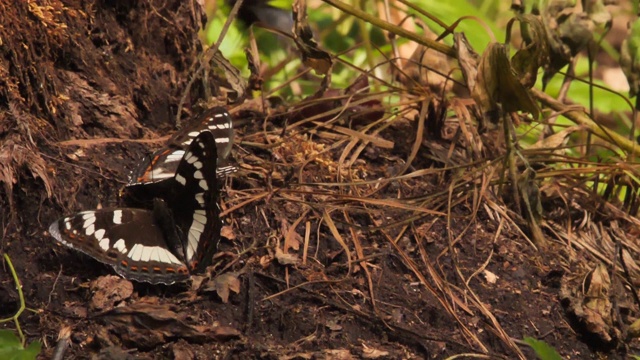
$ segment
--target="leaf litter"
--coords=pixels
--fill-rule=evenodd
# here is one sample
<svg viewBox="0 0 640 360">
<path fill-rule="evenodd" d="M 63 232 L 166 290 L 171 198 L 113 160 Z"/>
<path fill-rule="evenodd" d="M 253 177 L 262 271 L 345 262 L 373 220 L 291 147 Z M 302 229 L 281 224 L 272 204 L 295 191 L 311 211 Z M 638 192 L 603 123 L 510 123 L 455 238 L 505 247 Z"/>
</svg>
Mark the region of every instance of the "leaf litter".
<svg viewBox="0 0 640 360">
<path fill-rule="evenodd" d="M 638 306 L 628 288 L 638 283 L 637 243 L 637 200 L 620 203 L 614 196 L 625 186 L 634 190 L 637 168 L 622 161 L 595 165 L 556 151 L 571 135 L 587 131 L 632 152 L 638 147 L 595 125 L 577 109 L 554 101 L 536 90 L 529 90 L 510 72 L 497 72 L 496 66 L 511 69 L 515 65 L 502 44 L 494 44 L 477 58 L 459 35 L 455 50 L 436 40 L 419 40 L 458 60 L 470 86 L 467 96 L 443 97 L 415 84 L 416 76 L 400 76 L 398 86 L 375 92 L 382 80 L 364 71 L 348 89 L 332 89 L 329 69 L 334 66 L 301 29 L 298 39 L 310 66 L 322 75 L 316 95 L 289 106 L 265 107 L 263 99 L 249 99 L 230 110 L 239 125 L 235 156 L 241 170 L 227 180 L 223 202 L 225 221 L 233 236 L 223 240 L 208 277 L 189 287 L 156 288 L 112 280 L 98 277 L 108 270 L 75 253 L 57 250 L 39 229 L 63 210 L 94 207 L 114 200 L 125 173 L 124 163 L 133 164 L 146 148 L 142 142 L 110 142 L 103 139 L 138 139 L 169 131 L 158 125 L 176 123 L 170 110 L 186 97 L 171 89 L 187 87 L 188 74 L 161 90 L 146 88 L 146 73 L 165 75 L 164 45 L 142 41 L 156 29 L 166 29 L 167 17 L 140 4 L 112 9 L 111 15 L 147 16 L 128 25 L 152 27 L 132 32 L 136 46 L 145 46 L 147 58 L 137 59 L 139 79 L 112 68 L 114 86 L 80 78 L 76 72 L 89 77 L 101 59 L 96 57 L 95 42 L 79 43 L 88 52 L 74 53 L 59 34 L 85 28 L 92 12 L 72 9 L 43 13 L 38 34 L 51 40 L 48 46 L 69 50 L 75 73 L 58 72 L 52 60 L 39 67 L 15 67 L 8 77 L 14 102 L 29 98 L 40 117 L 25 114 L 27 131 L 2 133 L 5 158 L 2 181 L 5 189 L 3 221 L 10 217 L 15 230 L 7 233 L 1 246 L 17 259 L 30 305 L 44 311 L 22 320 L 29 331 L 51 341 L 63 325 L 72 327 L 70 352 L 76 355 L 89 348 L 97 354 L 133 351 L 150 356 L 163 354 L 167 346 L 175 357 L 197 358 L 201 354 L 241 354 L 245 356 L 356 358 L 442 357 L 466 353 L 504 358 L 528 358 L 532 353 L 517 340 L 531 335 L 542 338 L 564 354 L 590 352 L 577 334 L 598 337 L 607 349 L 619 347 L 626 338 L 619 326 L 637 316 Z M 495 119 L 519 124 L 538 120 L 538 103 L 565 115 L 578 125 L 532 149 L 504 150 L 511 139 L 497 125 L 483 122 L 487 108 L 499 115 Z M 176 25 L 172 35 L 189 45 L 172 49 L 178 69 L 188 69 L 198 44 Z M 223 64 L 215 75 L 244 99 L 246 88 L 223 59 L 213 56 L 203 67 Z M 57 99 L 48 103 L 16 86 L 20 77 L 47 79 L 44 98 Z M 595 197 L 582 175 L 601 173 L 604 197 Z M 105 37 L 124 24 L 101 17 L 95 31 Z M 611 319 L 613 303 L 630 314 L 627 319 Z M 135 89 L 148 91 L 143 102 L 125 97 Z M 113 102 L 103 96 L 101 85 L 120 95 Z M 525 177 L 508 178 L 507 162 Z M 16 6 L 14 19 L 24 18 L 28 8 Z M 190 10 L 182 7 L 180 15 L 197 24 Z M 382 100 L 391 94 L 401 100 L 392 106 Z M 580 326 L 567 328 L 565 318 L 573 317 Z M 9 52 L 21 64 L 30 64 L 15 51 Z M 22 157 L 12 155 L 18 145 L 27 150 Z M 537 226 L 542 239 L 532 241 L 532 229 Z M 109 52 L 126 64 L 126 53 Z M 19 49 L 3 32 L 9 49 Z M 129 45 L 112 37 L 105 43 Z M 517 182 L 519 192 L 503 190 Z M 63 143 L 76 137 L 84 143 Z M 382 24 L 399 35 L 404 31 Z M 138 114 L 137 104 L 150 113 Z M 77 17 L 62 17 L 66 10 Z M 519 200 L 528 210 L 513 205 Z M 89 286 L 85 279 L 99 279 Z M 116 158 L 103 158 L 106 151 Z"/>
</svg>

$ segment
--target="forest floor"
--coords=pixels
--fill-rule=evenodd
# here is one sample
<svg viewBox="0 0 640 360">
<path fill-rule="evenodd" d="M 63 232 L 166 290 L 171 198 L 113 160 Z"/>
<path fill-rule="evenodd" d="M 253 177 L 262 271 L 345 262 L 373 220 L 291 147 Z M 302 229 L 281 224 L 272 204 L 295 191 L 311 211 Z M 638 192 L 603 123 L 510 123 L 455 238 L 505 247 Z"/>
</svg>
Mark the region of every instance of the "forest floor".
<svg viewBox="0 0 640 360">
<path fill-rule="evenodd" d="M 185 1 L 111 2 L 53 2 L 45 8 L 30 2 L 1 6 L 0 49 L 0 182 L 4 183 L 0 211 L 4 231 L 0 251 L 9 255 L 19 278 L 28 310 L 18 319 L 28 341 L 42 341 L 42 358 L 51 358 L 61 330 L 71 336 L 65 358 L 286 359 L 401 359 L 442 359 L 466 353 L 465 358 L 536 358 L 524 337 L 544 340 L 566 359 L 621 358 L 637 352 L 638 342 L 624 340 L 623 319 L 637 317 L 638 305 L 620 281 L 612 281 L 600 295 L 615 298 L 616 320 L 579 311 L 588 299 L 588 288 L 601 260 L 613 258 L 617 248 L 603 234 L 598 241 L 607 250 L 598 257 L 592 249 L 561 240 L 562 228 L 578 232 L 588 223 L 615 224 L 636 243 L 637 223 L 621 221 L 612 206 L 588 202 L 592 199 L 571 188 L 555 187 L 542 192 L 542 206 L 548 215 L 547 246 L 537 247 L 527 238 L 526 221 L 507 221 L 516 217 L 480 178 L 458 187 L 463 168 L 447 168 L 439 159 L 450 150 L 443 139 L 426 138 L 411 167 L 414 175 L 376 183 L 397 173 L 414 146 L 414 118 L 401 119 L 378 133 L 375 138 L 345 170 L 341 156 L 350 142 L 344 134 L 322 137 L 315 127 L 299 126 L 291 131 L 286 113 L 271 118 L 249 106 L 231 109 L 237 131 L 234 157 L 243 165 L 225 181 L 221 197 L 225 225 L 224 236 L 208 277 L 189 284 L 169 286 L 133 283 L 115 276 L 111 268 L 56 243 L 46 231 L 51 222 L 72 212 L 119 204 L 118 194 L 135 164 L 172 134 L 177 108 L 199 49 L 196 32 L 200 19 L 194 6 Z M 0 318 L 11 317 L 19 308 L 19 295 L 5 263 L 0 274 Z M 496 130 L 481 135 L 500 154 L 502 134 Z M 13 321 L 0 326 L 13 330 Z"/>
</svg>

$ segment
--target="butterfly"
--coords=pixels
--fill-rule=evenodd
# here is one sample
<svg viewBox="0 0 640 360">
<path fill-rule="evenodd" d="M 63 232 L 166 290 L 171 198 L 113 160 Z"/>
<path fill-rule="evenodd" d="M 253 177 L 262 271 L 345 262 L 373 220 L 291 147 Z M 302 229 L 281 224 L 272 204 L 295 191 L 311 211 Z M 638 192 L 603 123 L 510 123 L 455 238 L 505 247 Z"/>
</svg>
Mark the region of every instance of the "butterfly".
<svg viewBox="0 0 640 360">
<path fill-rule="evenodd" d="M 219 241 L 221 225 L 216 167 L 218 157 L 215 137 L 211 131 L 202 131 L 191 141 L 177 165 L 173 176 L 164 180 L 163 191 L 154 195 L 150 208 L 122 207 L 83 211 L 53 222 L 48 231 L 58 242 L 82 252 L 101 262 L 112 266 L 118 274 L 128 279 L 142 282 L 170 284 L 186 280 L 193 273 L 202 272 L 210 263 Z"/>
<path fill-rule="evenodd" d="M 217 151 L 217 161 L 216 176 L 220 179 L 237 170 L 235 166 L 229 165 L 227 160 L 232 148 L 234 136 L 233 121 L 228 112 L 222 107 L 214 107 L 199 115 L 193 125 L 178 132 L 170 139 L 165 147 L 144 158 L 129 175 L 129 180 L 121 193 L 125 203 L 131 206 L 150 207 L 155 194 L 167 191 L 167 185 L 165 181 L 174 177 L 178 164 L 184 155 L 187 148 L 198 135 L 203 132 L 210 132 L 214 135 Z"/>
</svg>

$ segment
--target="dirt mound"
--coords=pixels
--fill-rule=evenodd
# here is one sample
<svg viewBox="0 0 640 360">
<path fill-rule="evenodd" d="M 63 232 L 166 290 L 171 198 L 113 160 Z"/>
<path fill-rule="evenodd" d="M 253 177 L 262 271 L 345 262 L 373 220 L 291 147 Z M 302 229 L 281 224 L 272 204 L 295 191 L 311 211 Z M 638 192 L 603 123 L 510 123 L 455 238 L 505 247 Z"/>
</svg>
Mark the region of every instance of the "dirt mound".
<svg viewBox="0 0 640 360">
<path fill-rule="evenodd" d="M 353 89 L 331 94 L 321 93 L 310 101 L 336 96 L 342 99 L 313 108 L 297 104 L 289 111 L 262 108 L 256 99 L 231 110 L 238 130 L 236 155 L 242 170 L 227 179 L 223 196 L 224 238 L 207 278 L 194 278 L 194 285 L 160 286 L 130 282 L 114 276 L 111 268 L 55 243 L 46 231 L 50 223 L 64 214 L 119 204 L 118 194 L 135 162 L 159 146 L 175 129 L 178 108 L 202 48 L 198 35 L 204 16 L 196 1 L 128 1 L 64 2 L 52 0 L 41 6 L 32 1 L 0 5 L 0 181 L 5 189 L 0 198 L 3 239 L 0 250 L 10 256 L 22 285 L 28 309 L 19 319 L 28 340 L 43 342 L 42 357 L 51 358 L 60 332 L 68 333 L 70 358 L 319 358 L 444 358 L 462 353 L 495 358 L 533 358 L 533 351 L 520 341 L 527 336 L 544 340 L 568 358 L 587 358 L 595 350 L 610 350 L 622 336 L 606 317 L 579 315 L 583 299 L 595 296 L 579 284 L 588 273 L 591 282 L 596 271 L 582 264 L 595 258 L 557 241 L 537 250 L 515 223 L 526 229 L 526 221 L 501 206 L 503 200 L 486 195 L 485 173 L 470 171 L 454 161 L 468 155 L 451 141 L 426 137 L 423 143 L 429 150 L 411 164 L 417 172 L 380 182 L 398 175 L 414 145 L 414 112 L 365 136 L 349 127 L 380 120 L 388 114 L 378 101 Z M 11 317 L 18 309 L 20 297 L 7 270 L 0 281 L 0 318 Z M 584 212 L 552 213 L 566 203 L 581 204 L 580 193 L 558 194 L 542 203 L 546 210 L 569 223 L 581 222 Z M 334 117 L 342 105 L 355 100 L 350 124 L 317 125 Z M 190 93 L 180 120 L 188 121 L 201 94 Z M 496 133 L 483 134 L 495 147 L 484 151 L 501 152 Z M 444 122 L 436 103 L 431 103 L 430 120 Z M 573 329 L 587 327 L 596 340 L 587 341 Z M 610 209 L 603 206 L 592 211 L 614 222 Z M 545 231 L 566 235 L 566 229 L 549 226 Z"/>
</svg>

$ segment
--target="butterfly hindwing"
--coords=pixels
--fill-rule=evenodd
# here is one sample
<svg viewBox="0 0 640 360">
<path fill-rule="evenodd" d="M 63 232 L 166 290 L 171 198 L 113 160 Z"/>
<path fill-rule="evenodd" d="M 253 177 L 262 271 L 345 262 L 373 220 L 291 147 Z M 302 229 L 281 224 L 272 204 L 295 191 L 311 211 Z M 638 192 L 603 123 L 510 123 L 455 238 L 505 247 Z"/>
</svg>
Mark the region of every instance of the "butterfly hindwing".
<svg viewBox="0 0 640 360">
<path fill-rule="evenodd" d="M 168 284 L 185 280 L 189 276 L 187 266 L 170 251 L 165 246 L 164 234 L 156 222 L 152 211 L 144 209 L 120 208 L 112 208 L 79 212 L 72 216 L 63 218 L 53 223 L 49 229 L 49 233 L 61 243 L 86 254 L 101 262 L 113 266 L 117 273 L 124 277 L 132 280 Z"/>
</svg>

